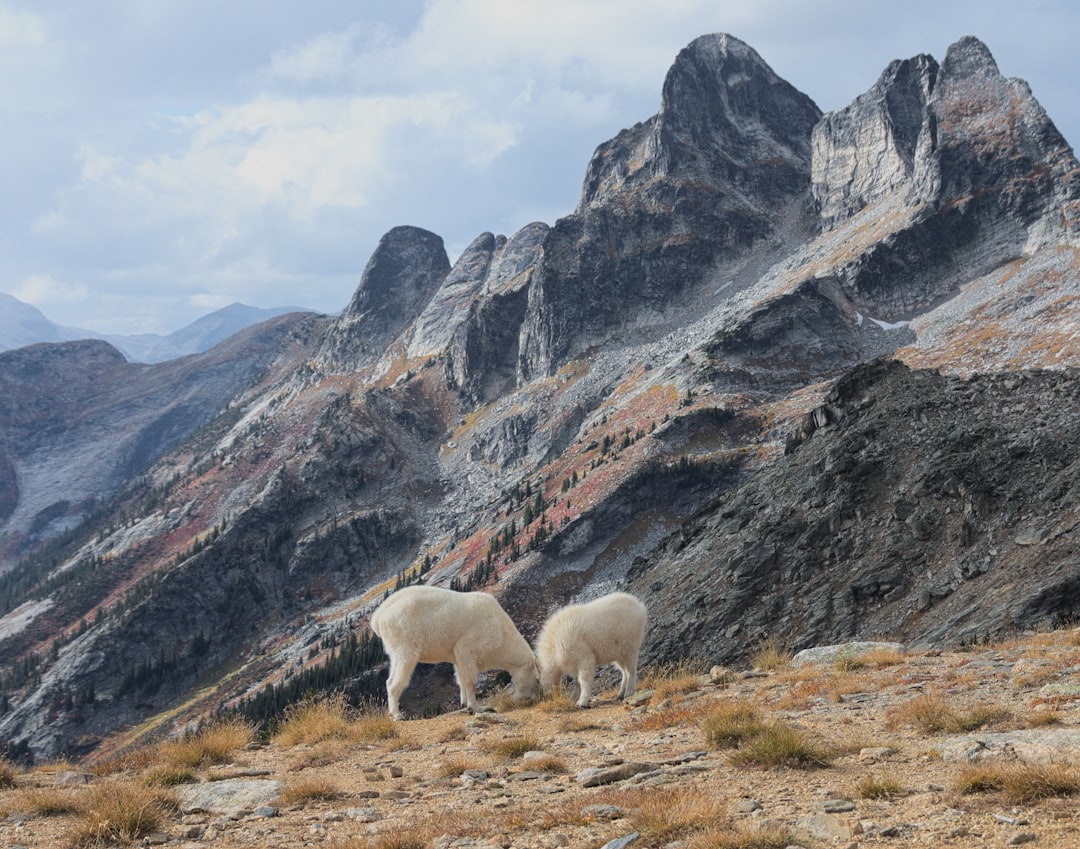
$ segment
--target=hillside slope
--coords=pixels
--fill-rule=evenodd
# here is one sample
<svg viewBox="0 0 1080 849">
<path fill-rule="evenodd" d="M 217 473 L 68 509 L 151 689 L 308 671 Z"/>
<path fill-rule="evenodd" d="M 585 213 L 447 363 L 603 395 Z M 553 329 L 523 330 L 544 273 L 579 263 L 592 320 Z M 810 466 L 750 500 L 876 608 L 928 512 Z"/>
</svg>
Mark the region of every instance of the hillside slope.
<svg viewBox="0 0 1080 849">
<path fill-rule="evenodd" d="M 358 696 L 379 692 L 349 638 L 364 635 L 366 616 L 387 591 L 415 580 L 456 587 L 491 587 L 530 638 L 554 606 L 621 586 L 637 591 L 651 606 L 646 656 L 657 661 L 690 655 L 737 658 L 770 629 L 801 645 L 852 635 L 900 633 L 907 640 L 961 641 L 1075 616 L 1077 445 L 1080 165 L 1024 82 L 1003 78 L 987 48 L 972 37 L 954 43 L 941 63 L 927 55 L 891 63 L 869 91 L 828 116 L 772 71 L 753 49 L 729 35 L 709 35 L 680 51 L 664 83 L 659 113 L 597 147 L 576 210 L 552 225 L 535 223 L 510 236 L 481 233 L 452 266 L 439 236 L 414 227 L 395 227 L 381 240 L 340 317 L 313 320 L 261 380 L 244 386 L 198 433 L 125 482 L 93 522 L 59 537 L 0 580 L 2 683 L 7 699 L 0 734 L 32 758 L 115 746 L 216 709 L 322 686 L 346 686 Z M 58 412 L 48 448 L 87 439 Z"/>
</svg>

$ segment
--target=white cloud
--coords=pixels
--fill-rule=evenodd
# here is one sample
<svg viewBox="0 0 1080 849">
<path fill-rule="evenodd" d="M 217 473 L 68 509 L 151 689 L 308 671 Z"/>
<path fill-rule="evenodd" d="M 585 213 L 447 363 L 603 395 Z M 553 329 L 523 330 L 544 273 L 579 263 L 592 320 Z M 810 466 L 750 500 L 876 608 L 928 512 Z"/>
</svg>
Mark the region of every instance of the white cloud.
<svg viewBox="0 0 1080 849">
<path fill-rule="evenodd" d="M 45 34 L 44 27 L 39 16 L 4 5 L 0 5 L 0 47 L 8 48 L 12 46 L 27 47 L 36 47 L 42 45 L 45 41 Z"/>
<path fill-rule="evenodd" d="M 304 9 L 276 0 L 150 4 L 135 0 L 101 0 L 93 5 L 0 0 L 0 114 L 10 155 L 0 162 L 0 187 L 7 211 L 0 232 L 0 288 L 41 277 L 24 291 L 58 298 L 59 281 L 84 280 L 84 315 L 130 315 L 162 323 L 141 329 L 169 331 L 203 306 L 236 300 L 268 306 L 292 302 L 332 312 L 345 304 L 374 244 L 391 225 L 416 224 L 440 233 L 453 253 L 486 229 L 508 233 L 536 218 L 549 221 L 572 210 L 594 146 L 657 111 L 664 75 L 679 49 L 704 32 L 728 31 L 753 45 L 777 72 L 827 108 L 842 106 L 870 86 L 889 61 L 923 51 L 942 57 L 944 47 L 969 30 L 985 39 L 1006 73 L 1039 76 L 1027 63 L 1041 68 L 1062 92 L 1050 115 L 1075 123 L 1075 53 L 1067 38 L 1077 14 L 1060 1 L 1023 11 L 996 0 L 960 0 L 952 5 L 913 0 L 905 16 L 886 18 L 874 5 L 838 0 L 807 4 L 790 0 L 545 0 L 429 0 L 418 3 L 330 0 Z M 1031 53 L 1034 32 L 1045 56 Z"/>
<path fill-rule="evenodd" d="M 54 279 L 50 274 L 39 274 L 23 278 L 11 291 L 12 295 L 22 301 L 33 304 L 44 310 L 43 304 L 55 306 L 85 302 L 92 295 L 85 285 L 68 283 Z"/>
<path fill-rule="evenodd" d="M 271 59 L 270 69 L 273 76 L 283 81 L 302 83 L 336 83 L 348 80 L 356 71 L 357 40 L 360 34 L 358 25 L 354 23 L 347 26 L 341 31 L 323 33 L 305 42 L 287 47 L 275 52 Z"/>
</svg>

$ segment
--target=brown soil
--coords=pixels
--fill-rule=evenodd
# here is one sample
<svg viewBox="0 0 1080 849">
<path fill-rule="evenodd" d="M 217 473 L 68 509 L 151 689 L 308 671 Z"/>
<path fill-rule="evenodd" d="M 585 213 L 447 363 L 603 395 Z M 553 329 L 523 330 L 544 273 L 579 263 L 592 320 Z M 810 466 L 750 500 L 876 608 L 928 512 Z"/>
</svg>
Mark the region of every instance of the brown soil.
<svg viewBox="0 0 1080 849">
<path fill-rule="evenodd" d="M 680 694 L 674 677 L 652 676 L 653 697 L 641 706 L 618 704 L 607 691 L 587 710 L 578 710 L 565 699 L 474 717 L 460 713 L 396 724 L 397 738 L 368 743 L 331 740 L 286 748 L 274 743 L 234 753 L 234 764 L 197 771 L 200 780 L 226 776 L 279 779 L 292 792 L 336 791 L 338 799 L 271 803 L 278 811 L 182 814 L 173 810 L 151 842 L 183 847 L 441 847 L 592 847 L 637 832 L 633 846 L 802 846 L 993 846 L 1080 847 L 1080 793 L 1019 802 L 1002 791 L 960 792 L 964 763 L 947 759 L 956 742 L 981 740 L 990 730 L 1045 735 L 1061 742 L 1047 757 L 1080 786 L 1080 632 L 1055 632 L 988 649 L 869 657 L 866 666 L 850 660 L 799 668 L 785 663 L 768 672 L 732 673 L 724 684 L 687 676 Z M 731 749 L 709 748 L 701 722 L 715 706 L 736 699 L 751 702 L 765 723 L 782 722 L 808 734 L 826 756 L 799 766 L 733 765 Z M 17 774 L 17 788 L 0 790 L 0 846 L 57 847 L 69 846 L 78 815 L 28 816 L 20 811 L 26 786 L 53 788 L 59 771 L 79 768 L 57 765 Z M 924 731 L 915 707 L 930 703 L 945 717 L 986 715 L 989 726 L 959 733 Z M 606 786 L 584 787 L 579 776 L 584 770 L 620 764 L 644 764 L 637 775 Z M 79 797 L 114 775 L 68 791 Z M 137 781 L 151 767 L 127 771 Z M 745 843 L 724 843 L 742 833 Z"/>
</svg>

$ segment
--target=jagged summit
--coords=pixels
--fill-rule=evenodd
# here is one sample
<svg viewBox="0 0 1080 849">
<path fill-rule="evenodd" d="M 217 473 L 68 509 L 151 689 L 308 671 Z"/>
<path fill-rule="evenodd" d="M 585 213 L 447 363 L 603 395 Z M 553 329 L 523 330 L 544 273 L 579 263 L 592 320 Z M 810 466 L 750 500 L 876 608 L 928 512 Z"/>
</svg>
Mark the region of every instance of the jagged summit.
<svg viewBox="0 0 1080 849">
<path fill-rule="evenodd" d="M 662 90 L 660 111 L 652 119 L 625 131 L 596 150 L 588 168 L 577 210 L 580 215 L 591 205 L 614 202 L 621 190 L 642 190 L 657 178 L 706 174 L 739 187 L 747 178 L 755 184 L 773 172 L 782 184 L 804 170 L 810 154 L 809 133 L 822 114 L 811 99 L 777 76 L 753 48 L 731 35 L 721 34 L 698 37 L 679 53 L 667 75 Z"/>
<path fill-rule="evenodd" d="M 392 229 L 382 237 L 365 268 L 353 297 L 328 335 L 318 359 L 325 366 L 353 367 L 382 353 L 397 336 L 418 317 L 450 271 L 450 264 L 441 237 L 424 229 L 410 226 L 400 226 Z"/>
<path fill-rule="evenodd" d="M 999 77 L 1000 73 L 997 64 L 988 47 L 976 36 L 966 35 L 948 47 L 942 66 L 944 73 L 953 79 L 957 80 L 975 77 Z"/>
</svg>

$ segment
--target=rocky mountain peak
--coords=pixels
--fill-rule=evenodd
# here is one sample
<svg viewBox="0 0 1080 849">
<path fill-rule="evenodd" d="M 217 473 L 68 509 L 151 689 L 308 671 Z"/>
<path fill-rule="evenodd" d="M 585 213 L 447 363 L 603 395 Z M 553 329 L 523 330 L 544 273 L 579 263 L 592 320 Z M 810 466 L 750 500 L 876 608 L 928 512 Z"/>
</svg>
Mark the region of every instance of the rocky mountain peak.
<svg viewBox="0 0 1080 849">
<path fill-rule="evenodd" d="M 698 37 L 679 53 L 666 77 L 662 90 L 660 111 L 651 119 L 623 132 L 596 150 L 586 175 L 578 211 L 615 198 L 623 188 L 634 189 L 656 177 L 703 170 L 737 183 L 748 176 L 759 189 L 764 175 L 782 175 L 783 185 L 791 185 L 791 171 L 801 171 L 810 158 L 810 132 L 822 114 L 813 101 L 778 76 L 753 48 L 733 36 L 722 33 Z M 764 162 L 774 162 L 773 168 L 762 168 Z"/>
<path fill-rule="evenodd" d="M 449 342 L 454 329 L 459 326 L 467 313 L 473 298 L 483 285 L 495 251 L 505 243 L 505 237 L 497 237 L 488 231 L 475 238 L 463 252 L 419 317 L 408 350 L 409 356 L 415 357 L 433 355 L 443 350 Z"/>
<path fill-rule="evenodd" d="M 365 268 L 358 286 L 349 304 L 328 334 L 318 358 L 324 366 L 352 368 L 383 353 L 389 343 L 419 316 L 450 271 L 450 265 L 441 236 L 417 227 L 399 226 L 390 230 L 382 237 Z"/>
<path fill-rule="evenodd" d="M 974 36 L 964 36 L 948 48 L 943 65 L 943 72 L 953 79 L 990 76 L 999 77 L 1000 73 L 996 62 L 989 49 L 984 43 Z"/>
<path fill-rule="evenodd" d="M 696 152 L 717 154 L 741 161 L 761 160 L 783 148 L 799 159 L 809 158 L 809 133 L 821 114 L 811 99 L 777 76 L 756 51 L 735 37 L 725 34 L 700 36 L 679 53 L 665 80 L 657 129 L 661 154 L 669 169 L 682 165 L 681 156 L 692 156 Z"/>
<path fill-rule="evenodd" d="M 939 69 L 937 62 L 930 55 L 920 55 L 910 59 L 892 61 L 869 91 L 858 97 L 848 106 L 825 115 L 813 132 L 812 197 L 826 226 L 831 226 L 907 184 L 915 170 L 920 139 L 925 150 L 931 144 L 934 124 L 927 107 L 936 85 Z"/>
</svg>

